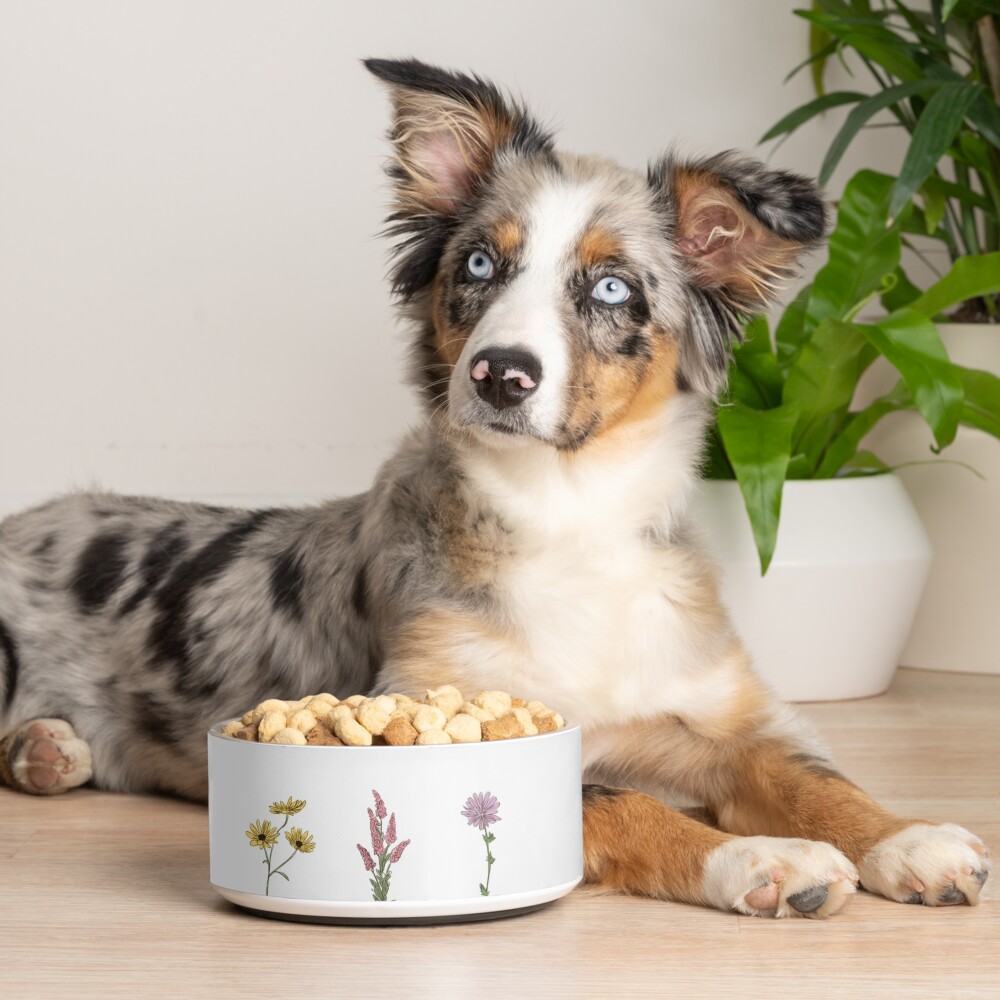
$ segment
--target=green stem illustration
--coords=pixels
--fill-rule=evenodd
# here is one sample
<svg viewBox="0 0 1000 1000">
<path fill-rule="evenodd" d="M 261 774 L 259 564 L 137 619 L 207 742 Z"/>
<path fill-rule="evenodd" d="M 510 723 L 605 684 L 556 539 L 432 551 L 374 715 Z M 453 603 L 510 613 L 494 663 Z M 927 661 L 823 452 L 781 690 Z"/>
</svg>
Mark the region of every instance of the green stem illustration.
<svg viewBox="0 0 1000 1000">
<path fill-rule="evenodd" d="M 271 862 L 275 845 L 273 845 L 264 851 L 265 856 L 264 862 L 267 866 L 268 873 L 265 888 L 265 895 L 269 895 L 269 888 L 270 878 L 280 870 L 291 858 L 295 852 L 284 862 L 272 871 Z M 290 818 L 287 814 L 281 826 L 277 828 L 277 833 L 282 833 Z M 282 875 L 287 880 L 287 876 L 283 872 Z"/>
<path fill-rule="evenodd" d="M 486 846 L 487 852 L 487 875 L 485 883 L 481 883 L 479 887 L 483 896 L 489 896 L 489 885 L 492 866 L 495 860 L 492 854 L 490 845 L 495 840 L 495 836 L 489 831 L 489 827 L 487 825 L 484 829 L 483 840 Z"/>
</svg>

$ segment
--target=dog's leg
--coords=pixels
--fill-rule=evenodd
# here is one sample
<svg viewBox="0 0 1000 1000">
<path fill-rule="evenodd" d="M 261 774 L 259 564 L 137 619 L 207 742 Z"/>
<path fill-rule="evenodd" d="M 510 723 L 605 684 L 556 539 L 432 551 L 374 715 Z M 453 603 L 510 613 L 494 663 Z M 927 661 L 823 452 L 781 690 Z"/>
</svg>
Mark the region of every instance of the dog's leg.
<svg viewBox="0 0 1000 1000">
<path fill-rule="evenodd" d="M 838 847 L 857 865 L 863 887 L 900 902 L 930 905 L 977 904 L 989 873 L 988 851 L 979 839 L 958 825 L 917 822 L 892 814 L 825 762 L 779 740 L 766 740 L 747 756 L 722 765 L 720 786 L 725 789 L 714 804 L 722 828 L 739 833 L 762 832 L 777 836 L 793 836 L 826 841 Z"/>
<path fill-rule="evenodd" d="M 47 718 L 31 720 L 16 728 L 0 742 L 0 782 L 14 789 L 32 794 L 47 795 L 60 793 L 85 783 L 92 775 L 90 746 L 77 736 L 72 726 L 64 720 Z"/>
<path fill-rule="evenodd" d="M 706 881 L 742 862 L 740 851 L 756 842 L 778 838 L 779 851 L 813 852 L 816 840 L 831 845 L 856 867 L 863 887 L 900 902 L 945 905 L 961 903 L 977 904 L 990 867 L 987 849 L 977 837 L 958 826 L 909 820 L 888 812 L 836 770 L 800 720 L 786 706 L 775 703 L 748 673 L 743 683 L 729 686 L 730 696 L 699 715 L 694 710 L 634 722 L 591 735 L 587 761 L 601 772 L 629 781 L 675 788 L 705 803 L 717 818 L 721 829 L 742 838 L 722 844 L 704 864 Z M 824 913 L 822 900 L 817 916 Z"/>
<path fill-rule="evenodd" d="M 824 917 L 836 912 L 855 890 L 856 872 L 848 860 L 829 844 L 761 837 L 738 837 L 719 831 L 670 809 L 651 796 L 639 792 L 596 785 L 584 785 L 585 880 L 588 884 L 633 894 L 735 910 L 748 915 Z"/>
</svg>

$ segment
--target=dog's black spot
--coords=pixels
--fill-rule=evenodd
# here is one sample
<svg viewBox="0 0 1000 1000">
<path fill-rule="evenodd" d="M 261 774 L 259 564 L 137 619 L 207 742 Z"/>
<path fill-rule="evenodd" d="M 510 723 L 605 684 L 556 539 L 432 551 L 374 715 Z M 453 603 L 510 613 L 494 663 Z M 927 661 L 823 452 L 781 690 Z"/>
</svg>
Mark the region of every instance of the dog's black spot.
<svg viewBox="0 0 1000 1000">
<path fill-rule="evenodd" d="M 136 734 L 141 738 L 148 739 L 168 747 L 175 747 L 184 737 L 175 730 L 173 721 L 177 716 L 176 710 L 162 700 L 147 692 L 131 695 L 131 716 Z"/>
<path fill-rule="evenodd" d="M 177 564 L 156 594 L 157 615 L 150 628 L 149 644 L 161 660 L 174 662 L 183 668 L 188 667 L 188 653 L 189 605 L 196 590 L 215 581 L 239 555 L 246 540 L 268 520 L 275 516 L 276 511 L 259 511 L 234 524 L 187 559 Z"/>
<path fill-rule="evenodd" d="M 644 339 L 640 332 L 635 332 L 616 346 L 616 353 L 629 357 L 636 357 L 642 350 Z"/>
<path fill-rule="evenodd" d="M 911 905 L 923 905 L 923 900 L 922 895 L 918 892 L 913 892 L 902 901 L 903 903 Z"/>
<path fill-rule="evenodd" d="M 301 557 L 295 549 L 289 549 L 278 556 L 273 562 L 269 580 L 272 597 L 276 608 L 283 609 L 296 620 L 302 620 L 304 613 L 302 593 L 305 583 L 305 575 Z"/>
<path fill-rule="evenodd" d="M 388 217 L 387 235 L 402 237 L 393 249 L 393 255 L 397 262 L 394 266 L 391 275 L 393 292 L 405 302 L 432 283 L 438 271 L 442 255 L 454 232 L 457 220 L 452 217 L 429 216 L 425 217 L 415 217 L 402 213 L 394 213 Z"/>
<path fill-rule="evenodd" d="M 0 619 L 0 653 L 2 657 L 0 664 L 4 667 L 3 674 L 3 695 L 2 706 L 4 714 L 10 709 L 17 689 L 20 667 L 17 644 L 11 632 L 4 622 Z"/>
<path fill-rule="evenodd" d="M 987 870 L 973 870 L 971 877 L 977 881 L 980 886 L 983 886 L 990 876 Z"/>
<path fill-rule="evenodd" d="M 49 532 L 35 548 L 31 555 L 36 558 L 42 558 L 49 554 L 56 544 L 57 540 L 57 535 Z"/>
<path fill-rule="evenodd" d="M 646 281 L 652 290 L 656 290 L 659 285 L 659 280 L 653 271 L 647 271 L 645 275 Z"/>
<path fill-rule="evenodd" d="M 636 290 L 628 300 L 626 304 L 628 311 L 633 323 L 637 326 L 644 326 L 649 320 L 651 315 L 647 299 L 641 290 Z"/>
<path fill-rule="evenodd" d="M 158 531 L 152 538 L 139 566 L 140 582 L 136 589 L 123 604 L 119 611 L 119 617 L 132 613 L 152 594 L 187 547 L 187 542 L 183 534 L 184 522 L 178 518 Z"/>
<path fill-rule="evenodd" d="M 685 392 L 691 391 L 692 386 L 687 377 L 679 367 L 675 374 L 675 381 L 678 391 Z"/>
<path fill-rule="evenodd" d="M 202 676 L 190 672 L 178 678 L 174 688 L 183 697 L 193 703 L 200 704 L 206 703 L 218 692 L 222 685 L 222 678 L 218 676 Z"/>
<path fill-rule="evenodd" d="M 351 597 L 352 605 L 358 616 L 363 619 L 367 617 L 368 611 L 369 599 L 367 577 L 367 564 L 362 564 L 355 576 Z"/>
<path fill-rule="evenodd" d="M 89 542 L 78 559 L 70 588 L 77 599 L 80 609 L 87 614 L 96 613 L 105 605 L 121 585 L 128 564 L 126 551 L 129 539 L 124 533 L 108 532 L 96 536 Z"/>
<path fill-rule="evenodd" d="M 828 896 L 828 887 L 824 885 L 818 885 L 789 896 L 787 901 L 794 909 L 801 913 L 811 913 L 817 910 L 825 903 Z"/>
<path fill-rule="evenodd" d="M 596 801 L 612 799 L 620 796 L 626 794 L 627 790 L 598 784 L 584 784 L 582 787 L 582 794 L 584 803 L 592 801 Z"/>
<path fill-rule="evenodd" d="M 811 774 L 821 777 L 830 778 L 842 781 L 847 781 L 843 774 L 831 766 L 827 760 L 815 755 L 806 753 L 790 754 L 788 760 L 802 766 Z"/>
</svg>

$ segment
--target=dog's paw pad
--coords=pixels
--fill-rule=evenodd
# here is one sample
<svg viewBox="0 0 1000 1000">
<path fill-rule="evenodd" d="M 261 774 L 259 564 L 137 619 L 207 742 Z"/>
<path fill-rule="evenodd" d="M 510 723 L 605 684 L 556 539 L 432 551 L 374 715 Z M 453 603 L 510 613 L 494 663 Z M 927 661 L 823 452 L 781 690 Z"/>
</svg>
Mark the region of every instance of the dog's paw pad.
<svg viewBox="0 0 1000 1000">
<path fill-rule="evenodd" d="M 749 915 L 780 917 L 791 915 L 810 917 L 825 917 L 837 912 L 855 891 L 858 873 L 848 859 L 831 845 L 819 842 L 763 837 L 744 837 L 730 841 L 715 850 L 706 863 L 703 885 L 710 902 L 719 908 L 736 910 Z"/>
<path fill-rule="evenodd" d="M 977 905 L 990 871 L 989 852 L 981 840 L 955 824 L 936 825 L 916 823 L 880 842 L 865 855 L 860 864 L 861 882 L 865 888 L 899 902 L 932 906 Z"/>
<path fill-rule="evenodd" d="M 56 794 L 78 786 L 89 780 L 92 774 L 92 764 L 89 744 L 77 736 L 69 722 L 57 719 L 35 719 L 23 725 L 5 740 L 9 771 L 17 788 L 28 793 L 41 795 Z"/>
</svg>

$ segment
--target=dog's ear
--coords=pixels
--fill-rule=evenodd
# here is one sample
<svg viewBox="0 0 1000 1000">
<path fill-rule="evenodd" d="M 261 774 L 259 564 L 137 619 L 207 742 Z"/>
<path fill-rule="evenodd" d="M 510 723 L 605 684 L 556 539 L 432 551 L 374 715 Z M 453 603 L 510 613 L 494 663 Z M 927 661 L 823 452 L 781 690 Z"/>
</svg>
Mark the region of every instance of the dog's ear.
<svg viewBox="0 0 1000 1000">
<path fill-rule="evenodd" d="M 669 234 L 688 271 L 695 345 L 707 370 L 694 373 L 703 386 L 724 370 L 731 341 L 741 339 L 743 318 L 766 307 L 786 280 L 794 276 L 799 257 L 824 239 L 827 223 L 826 205 L 813 181 L 791 173 L 771 169 L 754 160 L 729 152 L 701 161 L 685 162 L 666 156 L 649 167 L 649 183 L 667 216 Z M 693 357 L 685 367 L 698 368 Z"/>
<path fill-rule="evenodd" d="M 552 139 L 529 116 L 523 108 L 506 98 L 494 85 L 475 76 L 453 73 L 413 60 L 368 60 L 364 64 L 373 74 L 390 85 L 395 120 L 389 133 L 396 152 L 390 171 L 396 190 L 396 222 L 401 218 L 434 216 L 453 217 L 479 193 L 499 154 L 505 150 L 525 154 L 551 150 Z"/>
</svg>

